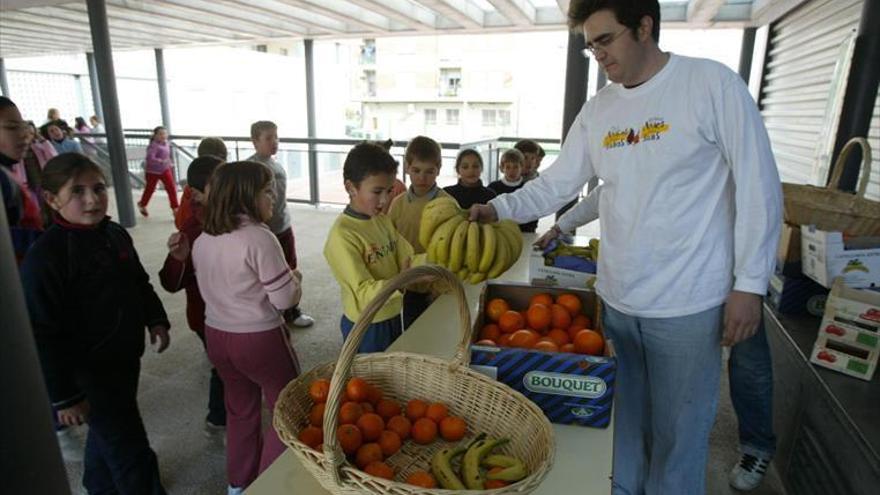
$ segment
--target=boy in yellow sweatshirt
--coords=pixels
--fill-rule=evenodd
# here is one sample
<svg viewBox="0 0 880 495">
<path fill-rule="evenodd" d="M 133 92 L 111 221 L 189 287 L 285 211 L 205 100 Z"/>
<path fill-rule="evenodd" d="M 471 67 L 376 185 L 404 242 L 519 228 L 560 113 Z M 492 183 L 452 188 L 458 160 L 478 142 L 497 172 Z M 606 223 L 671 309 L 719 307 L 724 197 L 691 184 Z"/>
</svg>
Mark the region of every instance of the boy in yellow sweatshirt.
<svg viewBox="0 0 880 495">
<path fill-rule="evenodd" d="M 398 165 L 391 155 L 381 147 L 371 142 L 355 145 L 344 162 L 343 176 L 350 201 L 344 212 L 336 220 L 330 231 L 323 251 L 333 274 L 341 287 L 343 307 L 341 326 L 343 340 L 347 337 L 363 310 L 389 280 L 408 267 L 413 253 L 413 247 L 395 228 L 389 217 L 381 213 L 391 199 L 391 194 Z M 359 348 L 359 352 L 382 352 L 402 333 L 400 315 L 403 296 L 396 292 L 375 316 Z"/>
<path fill-rule="evenodd" d="M 448 193 L 437 186 L 436 182 L 442 163 L 441 149 L 438 143 L 432 139 L 424 136 L 417 136 L 408 143 L 405 151 L 404 162 L 411 184 L 407 192 L 394 198 L 388 214 L 395 227 L 412 246 L 416 254 L 425 253 L 426 249 L 419 242 L 419 230 L 423 208 L 428 202 L 438 197 L 450 197 Z M 411 323 L 427 309 L 431 302 L 430 295 L 422 288 L 406 291 L 403 302 L 403 319 L 404 329 L 409 327 Z"/>
</svg>

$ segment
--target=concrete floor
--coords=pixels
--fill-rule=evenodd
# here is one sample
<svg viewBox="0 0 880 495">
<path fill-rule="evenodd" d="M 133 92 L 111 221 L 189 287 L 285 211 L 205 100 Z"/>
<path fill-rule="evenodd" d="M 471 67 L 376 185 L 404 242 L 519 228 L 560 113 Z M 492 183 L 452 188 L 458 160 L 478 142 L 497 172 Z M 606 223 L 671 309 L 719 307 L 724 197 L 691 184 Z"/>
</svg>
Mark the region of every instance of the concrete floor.
<svg viewBox="0 0 880 495">
<path fill-rule="evenodd" d="M 130 231 L 141 259 L 165 307 L 173 327 L 170 348 L 161 355 L 148 348 L 143 360 L 139 394 L 139 403 L 151 444 L 157 454 L 164 485 L 171 495 L 224 495 L 226 486 L 224 447 L 221 437 L 207 437 L 203 430 L 203 421 L 206 414 L 209 372 L 210 366 L 199 340 L 185 325 L 185 295 L 167 293 L 158 284 L 158 273 L 167 252 L 165 244 L 174 227 L 164 194 L 159 190 L 151 202 L 149 218 L 138 218 L 138 225 Z M 303 371 L 336 358 L 341 347 L 341 337 L 338 326 L 341 314 L 338 287 L 322 256 L 323 244 L 330 227 L 340 210 L 334 208 L 291 205 L 290 210 L 294 222 L 300 268 L 304 275 L 304 294 L 300 307 L 318 321 L 312 328 L 295 331 L 293 339 Z M 729 398 L 727 379 L 724 372 L 718 415 L 710 440 L 707 493 L 723 495 L 739 493 L 729 487 L 726 474 L 738 459 L 736 420 Z M 758 495 L 784 494 L 776 469 L 772 467 L 762 486 L 750 493 Z M 73 493 L 78 493 L 82 472 L 82 463 L 68 462 L 66 466 Z M 578 233 L 595 236 L 595 228 L 592 224 L 589 229 Z M 544 219 L 542 227 L 550 227 L 549 219 Z M 115 206 L 111 205 L 110 212 L 115 215 Z"/>
</svg>

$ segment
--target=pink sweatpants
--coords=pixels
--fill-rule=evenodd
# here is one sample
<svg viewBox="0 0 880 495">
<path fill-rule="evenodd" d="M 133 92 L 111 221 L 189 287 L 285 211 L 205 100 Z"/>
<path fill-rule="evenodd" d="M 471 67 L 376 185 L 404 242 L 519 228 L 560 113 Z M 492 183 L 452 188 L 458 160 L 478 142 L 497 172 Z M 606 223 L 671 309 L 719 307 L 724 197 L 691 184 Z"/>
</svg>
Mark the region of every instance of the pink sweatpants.
<svg viewBox="0 0 880 495">
<path fill-rule="evenodd" d="M 285 450 L 272 426 L 265 432 L 261 432 L 261 395 L 265 398 L 269 411 L 273 411 L 278 394 L 288 382 L 297 377 L 300 372 L 299 364 L 282 328 L 250 333 L 231 333 L 206 326 L 207 352 L 210 360 L 219 373 L 225 388 L 225 403 L 227 414 L 227 472 L 230 486 L 245 488 Z"/>
</svg>

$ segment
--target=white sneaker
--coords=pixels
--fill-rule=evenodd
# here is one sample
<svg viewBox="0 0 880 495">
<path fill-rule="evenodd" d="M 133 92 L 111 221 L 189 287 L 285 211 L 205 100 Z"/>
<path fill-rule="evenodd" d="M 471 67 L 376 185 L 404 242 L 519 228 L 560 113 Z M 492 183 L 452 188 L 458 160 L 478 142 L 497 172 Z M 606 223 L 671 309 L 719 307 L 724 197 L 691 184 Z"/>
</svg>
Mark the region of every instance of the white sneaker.
<svg viewBox="0 0 880 495">
<path fill-rule="evenodd" d="M 226 425 L 217 425 L 206 419 L 204 425 L 203 431 L 207 437 L 211 438 L 218 434 L 225 434 L 226 429 Z"/>
<path fill-rule="evenodd" d="M 759 486 L 765 475 L 771 459 L 763 457 L 759 457 L 749 454 L 743 454 L 739 462 L 734 466 L 729 475 L 729 482 L 732 487 L 741 491 L 749 491 L 754 489 Z"/>
<path fill-rule="evenodd" d="M 294 327 L 300 328 L 304 328 L 312 326 L 316 321 L 310 316 L 304 313 L 301 313 L 300 316 L 295 319 L 291 322 Z"/>
<path fill-rule="evenodd" d="M 56 435 L 63 459 L 68 462 L 82 462 L 84 458 L 84 443 L 80 436 L 77 435 L 72 427 L 67 427 L 60 430 L 56 430 Z"/>
<path fill-rule="evenodd" d="M 228 486 L 227 491 L 227 495 L 243 495 L 244 493 L 244 488 L 238 488 L 230 486 Z"/>
</svg>

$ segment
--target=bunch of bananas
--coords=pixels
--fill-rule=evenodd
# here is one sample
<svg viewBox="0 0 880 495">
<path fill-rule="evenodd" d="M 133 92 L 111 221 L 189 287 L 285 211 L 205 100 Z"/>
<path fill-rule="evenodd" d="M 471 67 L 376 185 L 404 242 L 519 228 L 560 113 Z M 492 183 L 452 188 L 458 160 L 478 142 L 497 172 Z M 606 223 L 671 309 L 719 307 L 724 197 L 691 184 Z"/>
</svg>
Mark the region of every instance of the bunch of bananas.
<svg viewBox="0 0 880 495">
<path fill-rule="evenodd" d="M 564 243 L 559 241 L 554 249 L 544 254 L 544 264 L 547 266 L 554 266 L 554 261 L 557 256 L 574 256 L 586 259 L 594 262 L 598 262 L 599 250 L 599 240 L 595 238 L 591 238 L 588 246 L 577 246 Z"/>
<path fill-rule="evenodd" d="M 524 463 L 515 457 L 498 454 L 491 454 L 492 450 L 508 442 L 506 438 L 494 439 L 488 437 L 484 434 L 480 434 L 466 446 L 451 447 L 443 449 L 435 454 L 431 461 L 431 471 L 442 488 L 457 490 L 485 490 L 486 480 L 498 480 L 506 482 L 516 482 L 528 476 L 528 471 Z M 461 465 L 461 479 L 457 476 L 452 466 L 452 462 L 456 457 L 464 455 Z M 486 468 L 498 468 L 484 474 L 481 467 Z"/>
<path fill-rule="evenodd" d="M 465 283 L 476 284 L 485 280 L 498 277 L 515 263 L 521 253 L 523 241 L 518 225 L 514 221 L 506 220 L 492 224 L 483 224 L 473 221 L 468 221 L 468 212 L 461 209 L 453 198 L 443 197 L 430 201 L 423 210 L 420 226 L 419 241 L 426 249 L 428 262 L 444 266 L 457 275 Z"/>
</svg>

